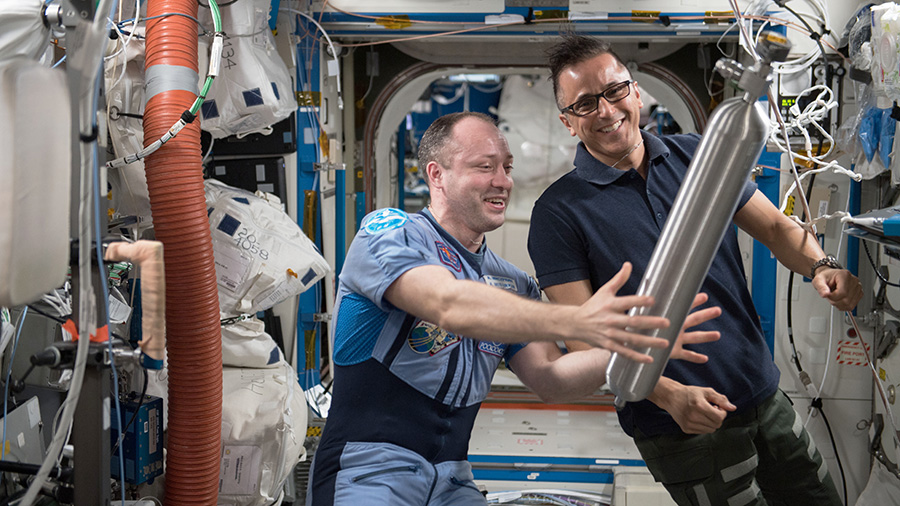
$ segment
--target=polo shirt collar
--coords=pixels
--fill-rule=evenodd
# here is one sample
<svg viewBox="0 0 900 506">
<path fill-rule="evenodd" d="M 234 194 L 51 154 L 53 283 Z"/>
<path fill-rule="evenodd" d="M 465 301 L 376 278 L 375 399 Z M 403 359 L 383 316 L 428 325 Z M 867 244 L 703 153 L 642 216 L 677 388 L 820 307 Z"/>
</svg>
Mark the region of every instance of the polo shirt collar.
<svg viewBox="0 0 900 506">
<path fill-rule="evenodd" d="M 629 172 L 613 168 L 599 161 L 589 153 L 583 142 L 579 142 L 575 158 L 575 172 L 581 178 L 591 183 L 602 185 L 607 185 L 612 183 Z M 644 142 L 644 146 L 649 156 L 648 161 L 653 162 L 662 157 L 667 157 L 670 152 L 667 146 L 653 134 L 641 131 L 641 135 Z"/>
</svg>

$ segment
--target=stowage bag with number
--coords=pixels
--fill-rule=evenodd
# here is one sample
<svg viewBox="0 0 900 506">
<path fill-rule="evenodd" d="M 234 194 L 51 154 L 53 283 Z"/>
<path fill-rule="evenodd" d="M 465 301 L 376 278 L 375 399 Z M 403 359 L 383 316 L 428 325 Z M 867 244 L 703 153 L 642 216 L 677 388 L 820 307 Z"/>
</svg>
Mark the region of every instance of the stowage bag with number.
<svg viewBox="0 0 900 506">
<path fill-rule="evenodd" d="M 233 135 L 241 137 L 251 133 L 271 134 L 271 125 L 289 116 L 297 107 L 289 71 L 284 61 L 278 53 L 269 23 L 270 0 L 246 0 L 238 2 L 221 2 L 222 28 L 226 35 L 222 49 L 219 73 L 201 108 L 202 122 L 200 127 L 217 139 Z M 200 2 L 199 17 L 202 27 L 212 27 L 213 23 L 207 2 Z M 200 37 L 198 41 L 199 47 L 200 69 L 205 69 L 209 66 L 204 60 L 208 53 L 209 37 Z M 206 76 L 199 75 L 199 86 L 203 86 Z"/>
<path fill-rule="evenodd" d="M 225 315 L 236 316 L 265 310 L 290 297 L 303 292 L 327 274 L 330 268 L 313 243 L 284 211 L 281 202 L 273 195 L 259 192 L 253 193 L 226 185 L 211 178 L 204 183 L 215 260 L 220 310 Z"/>
</svg>

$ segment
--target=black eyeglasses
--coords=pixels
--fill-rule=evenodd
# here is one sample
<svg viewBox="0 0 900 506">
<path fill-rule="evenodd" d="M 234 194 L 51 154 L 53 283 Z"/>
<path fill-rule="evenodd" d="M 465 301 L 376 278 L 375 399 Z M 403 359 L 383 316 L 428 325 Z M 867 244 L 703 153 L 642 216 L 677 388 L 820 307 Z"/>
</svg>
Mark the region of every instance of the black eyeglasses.
<svg viewBox="0 0 900 506">
<path fill-rule="evenodd" d="M 609 103 L 614 103 L 620 101 L 629 96 L 631 89 L 631 84 L 635 82 L 634 80 L 627 80 L 613 85 L 602 92 L 598 94 L 586 96 L 580 99 L 574 103 L 560 110 L 561 113 L 565 113 L 570 112 L 576 116 L 583 117 L 597 110 L 599 106 L 599 101 L 601 97 Z"/>
</svg>

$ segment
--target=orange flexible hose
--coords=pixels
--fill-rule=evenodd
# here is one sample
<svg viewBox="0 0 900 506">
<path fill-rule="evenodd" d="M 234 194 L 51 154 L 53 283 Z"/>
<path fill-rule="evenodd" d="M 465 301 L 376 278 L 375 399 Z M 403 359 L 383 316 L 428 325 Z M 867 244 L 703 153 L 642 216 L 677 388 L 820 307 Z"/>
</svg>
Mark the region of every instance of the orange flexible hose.
<svg viewBox="0 0 900 506">
<path fill-rule="evenodd" d="M 202 175 L 199 118 L 144 161 L 156 239 L 164 243 L 166 264 L 166 318 L 169 383 L 165 505 L 215 505 L 217 501 L 220 469 L 222 398 L 222 365 L 218 294 L 211 238 L 207 216 Z M 197 73 L 198 65 L 197 27 L 195 22 L 182 16 L 168 16 L 147 22 L 146 70 L 155 65 L 187 67 Z M 149 98 L 144 111 L 144 140 L 149 144 L 160 138 L 194 102 L 196 96 L 188 91 L 171 90 L 159 93 Z M 167 13 L 183 13 L 196 18 L 198 8 L 196 0 L 150 0 L 146 17 Z"/>
</svg>

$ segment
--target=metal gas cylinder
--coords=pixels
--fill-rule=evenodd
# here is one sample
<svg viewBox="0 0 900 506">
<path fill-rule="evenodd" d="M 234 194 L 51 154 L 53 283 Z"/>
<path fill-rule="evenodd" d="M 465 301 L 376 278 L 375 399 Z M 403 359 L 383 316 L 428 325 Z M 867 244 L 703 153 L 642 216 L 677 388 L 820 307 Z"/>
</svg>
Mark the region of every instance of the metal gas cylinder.
<svg viewBox="0 0 900 506">
<path fill-rule="evenodd" d="M 662 316 L 670 320 L 669 328 L 644 331 L 645 335 L 667 339 L 670 345 L 665 348 L 639 348 L 641 352 L 653 357 L 653 363 L 640 363 L 614 353 L 607 369 L 607 383 L 616 397 L 616 406 L 622 408 L 625 403 L 643 400 L 652 392 L 665 367 L 677 337 L 688 313 L 693 299 L 700 289 L 727 228 L 731 223 L 738 201 L 748 177 L 764 147 L 769 131 L 766 111 L 759 99 L 767 91 L 772 61 L 784 61 L 791 47 L 784 37 L 773 32 L 762 34 L 757 50 L 761 60 L 746 70 L 737 62 L 720 60 L 715 67 L 727 78 L 731 79 L 742 94 L 725 101 L 715 109 L 686 174 L 636 294 L 654 296 L 654 306 L 633 309 L 630 314 Z"/>
</svg>

